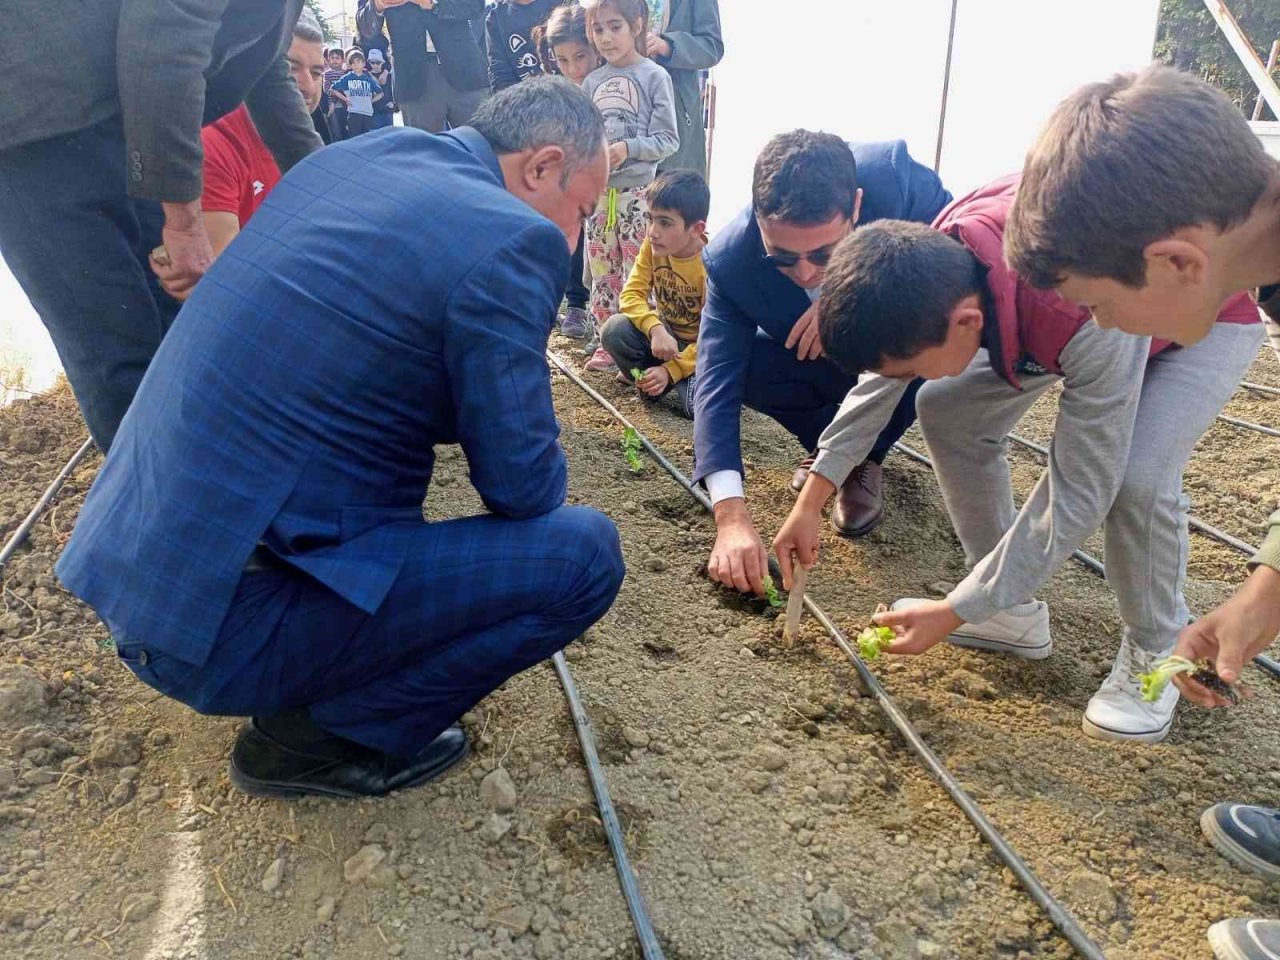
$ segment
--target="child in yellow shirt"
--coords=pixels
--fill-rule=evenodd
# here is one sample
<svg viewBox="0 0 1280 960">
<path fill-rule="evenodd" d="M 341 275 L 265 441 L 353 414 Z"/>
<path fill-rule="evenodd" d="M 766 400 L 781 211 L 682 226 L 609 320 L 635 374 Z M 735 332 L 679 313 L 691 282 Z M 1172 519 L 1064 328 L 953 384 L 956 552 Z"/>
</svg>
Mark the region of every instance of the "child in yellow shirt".
<svg viewBox="0 0 1280 960">
<path fill-rule="evenodd" d="M 682 414 L 692 420 L 695 385 L 696 343 L 706 288 L 706 273 L 702 258 L 710 200 L 708 187 L 702 176 L 692 170 L 677 170 L 659 176 L 645 191 L 650 213 L 646 237 L 620 297 L 620 314 L 613 315 L 602 328 L 601 344 L 620 369 L 619 380 L 635 384 L 641 392 L 655 399 L 674 389 Z M 642 373 L 633 379 L 632 370 Z"/>
</svg>

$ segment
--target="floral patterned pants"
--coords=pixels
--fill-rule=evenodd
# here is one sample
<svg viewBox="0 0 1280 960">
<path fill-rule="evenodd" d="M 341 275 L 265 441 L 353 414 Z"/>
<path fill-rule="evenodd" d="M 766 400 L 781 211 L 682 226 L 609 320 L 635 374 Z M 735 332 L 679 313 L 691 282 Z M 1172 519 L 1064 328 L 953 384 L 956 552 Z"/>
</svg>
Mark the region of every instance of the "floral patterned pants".
<svg viewBox="0 0 1280 960">
<path fill-rule="evenodd" d="M 644 188 L 624 189 L 610 188 L 602 197 L 597 209 L 586 222 L 586 260 L 590 278 L 590 306 L 598 330 L 602 328 L 611 316 L 618 313 L 620 293 L 637 258 L 648 227 L 648 208 L 644 196 Z"/>
</svg>

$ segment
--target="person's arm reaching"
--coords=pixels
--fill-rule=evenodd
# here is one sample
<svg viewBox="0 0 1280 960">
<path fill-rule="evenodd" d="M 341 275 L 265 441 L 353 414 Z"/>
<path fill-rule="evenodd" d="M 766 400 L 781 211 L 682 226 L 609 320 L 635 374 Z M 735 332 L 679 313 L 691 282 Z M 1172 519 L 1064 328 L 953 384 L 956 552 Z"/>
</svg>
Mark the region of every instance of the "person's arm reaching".
<svg viewBox="0 0 1280 960">
<path fill-rule="evenodd" d="M 695 394 L 694 434 L 696 459 L 695 482 L 705 482 L 714 510 L 718 534 L 708 564 L 708 573 L 716 581 L 739 590 L 763 595 L 763 579 L 767 572 L 767 555 L 745 504 L 740 439 L 740 423 L 744 381 L 749 368 L 756 327 L 732 299 L 716 285 L 713 269 L 709 264 L 706 299 L 699 331 L 697 358 L 698 389 Z"/>
<path fill-rule="evenodd" d="M 819 451 L 801 493 L 784 524 L 775 537 L 773 545 L 786 590 L 791 587 L 793 553 L 806 570 L 817 561 L 820 543 L 821 512 L 827 501 L 844 483 L 853 470 L 866 459 L 879 435 L 887 425 L 910 382 L 865 373 L 847 394 L 831 424 L 825 429 L 819 440 Z"/>
<path fill-rule="evenodd" d="M 301 94 L 291 73 L 288 61 L 282 56 L 275 59 L 247 95 L 245 103 L 262 139 L 274 157 L 282 175 L 312 152 L 319 149 L 323 144 L 312 123 Z"/>
<path fill-rule="evenodd" d="M 1233 597 L 1184 629 L 1175 647 L 1174 654 L 1193 660 L 1208 658 L 1214 662 L 1218 675 L 1229 684 L 1237 682 L 1244 665 L 1269 647 L 1280 633 L 1280 510 L 1270 516 L 1270 532 L 1250 563 L 1252 573 Z M 1177 676 L 1174 681 L 1188 698 L 1204 706 L 1225 706 L 1225 700 L 1186 676 Z"/>
<path fill-rule="evenodd" d="M 1149 357 L 1150 339 L 1099 328 L 1091 322 L 1081 327 L 1063 351 L 1060 359 L 1065 381 L 1047 467 L 1010 528 L 996 546 L 944 600 L 876 616 L 876 622 L 902 628 L 906 634 L 890 649 L 890 653 L 920 653 L 937 643 L 962 622 L 977 623 L 988 619 L 1000 611 L 1027 601 L 1084 540 L 1101 525 L 1118 492 L 1125 471 L 1144 372 Z"/>
<path fill-rule="evenodd" d="M 494 514 L 515 518 L 535 517 L 563 505 L 567 491 L 567 463 L 560 445 L 545 356 L 548 333 L 568 270 L 569 255 L 562 235 L 549 223 L 528 227 L 478 262 L 448 300 L 444 354 L 456 409 L 460 443 L 469 462 L 471 483 Z"/>
</svg>

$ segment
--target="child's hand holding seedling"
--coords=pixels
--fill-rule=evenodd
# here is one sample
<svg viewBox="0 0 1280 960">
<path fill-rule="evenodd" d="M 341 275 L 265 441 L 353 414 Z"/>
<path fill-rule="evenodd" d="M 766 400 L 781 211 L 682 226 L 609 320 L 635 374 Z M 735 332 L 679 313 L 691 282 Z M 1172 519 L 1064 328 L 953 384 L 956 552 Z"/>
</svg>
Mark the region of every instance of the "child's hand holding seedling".
<svg viewBox="0 0 1280 960">
<path fill-rule="evenodd" d="M 955 614 L 947 600 L 927 601 L 911 607 L 877 613 L 872 618 L 874 625 L 892 628 L 900 634 L 890 653 L 897 655 L 916 655 L 926 652 L 965 622 Z"/>
<path fill-rule="evenodd" d="M 1140 676 L 1141 693 L 1145 701 L 1155 701 L 1159 698 L 1170 681 L 1177 677 L 1188 678 L 1215 697 L 1215 702 L 1206 705 L 1230 705 L 1238 702 L 1240 694 L 1229 684 L 1224 682 L 1215 671 L 1212 662 L 1207 659 L 1194 661 L 1175 654 L 1157 662 L 1152 671 Z"/>
<path fill-rule="evenodd" d="M 649 337 L 650 341 L 650 349 L 653 355 L 660 360 L 667 361 L 674 360 L 679 353 L 679 346 L 676 340 L 665 327 L 660 324 L 651 329 Z"/>
<path fill-rule="evenodd" d="M 647 395 L 653 397 L 661 396 L 671 383 L 671 377 L 664 365 L 648 368 L 636 382 L 637 388 Z"/>
</svg>

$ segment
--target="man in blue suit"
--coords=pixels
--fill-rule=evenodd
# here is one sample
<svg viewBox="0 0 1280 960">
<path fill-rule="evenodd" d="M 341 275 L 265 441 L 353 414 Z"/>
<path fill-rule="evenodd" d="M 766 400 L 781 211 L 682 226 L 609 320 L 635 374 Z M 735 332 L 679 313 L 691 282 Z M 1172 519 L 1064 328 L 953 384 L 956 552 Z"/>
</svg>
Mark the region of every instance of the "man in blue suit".
<svg viewBox="0 0 1280 960">
<path fill-rule="evenodd" d="M 68 588 L 95 607 L 114 637 L 120 657 L 142 681 L 203 713 L 252 716 L 232 750 L 231 780 L 252 795 L 378 795 L 437 776 L 468 752 L 458 717 L 510 676 L 550 656 L 608 611 L 624 571 L 616 529 L 596 510 L 565 506 L 567 479 L 544 354 L 582 220 L 594 207 L 608 176 L 603 124 L 588 98 L 562 78 L 541 78 L 489 100 L 468 127 L 440 136 L 393 127 L 316 152 L 290 172 L 196 288 L 154 359 L 56 569 Z M 421 507 L 438 444 L 460 443 L 489 514 L 426 524 Z M 394 237 L 391 255 L 367 257 Z"/>
<path fill-rule="evenodd" d="M 825 359 L 818 335 L 817 302 L 827 262 L 837 243 L 860 223 L 887 218 L 930 223 L 952 198 L 935 174 L 910 158 L 903 140 L 850 146 L 834 135 L 798 130 L 773 138 L 755 163 L 752 204 L 715 238 L 704 254 L 708 276 L 707 295 L 700 328 L 695 399 L 695 481 L 704 482 L 715 507 L 717 538 L 708 565 L 710 577 L 729 587 L 762 595 L 768 556 L 746 506 L 740 445 L 740 412 L 743 404 L 778 420 L 808 451 L 791 481 L 793 491 L 803 488 L 818 440 L 856 380 Z M 855 469 L 840 491 L 831 517 L 834 527 L 845 536 L 860 536 L 870 531 L 882 517 L 881 462 L 913 421 L 916 384 L 905 393 L 867 461 Z"/>
</svg>

